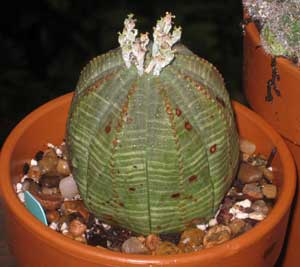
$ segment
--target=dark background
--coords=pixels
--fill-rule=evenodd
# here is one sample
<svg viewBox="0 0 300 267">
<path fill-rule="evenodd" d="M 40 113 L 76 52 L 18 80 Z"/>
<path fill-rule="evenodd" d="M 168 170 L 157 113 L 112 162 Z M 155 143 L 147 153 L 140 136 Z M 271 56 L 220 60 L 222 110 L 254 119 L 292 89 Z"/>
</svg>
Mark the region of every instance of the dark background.
<svg viewBox="0 0 300 267">
<path fill-rule="evenodd" d="M 58 96 L 74 90 L 81 68 L 93 57 L 118 46 L 117 39 L 117 32 L 122 30 L 124 18 L 130 13 L 134 13 L 138 20 L 137 27 L 140 32 L 145 31 L 152 33 L 152 27 L 156 24 L 156 20 L 167 11 L 176 14 L 175 25 L 182 25 L 183 31 L 182 42 L 200 56 L 205 58 L 214 64 L 224 76 L 227 88 L 232 98 L 243 101 L 241 90 L 242 60 L 242 31 L 240 25 L 242 18 L 242 1 L 236 0 L 209 0 L 137 1 L 121 0 L 115 1 L 87 0 L 83 1 L 59 0 L 47 0 L 29 1 L 5 1 L 5 8 L 3 4 L 0 13 L 0 146 L 15 124 L 31 111 L 40 105 Z"/>
</svg>

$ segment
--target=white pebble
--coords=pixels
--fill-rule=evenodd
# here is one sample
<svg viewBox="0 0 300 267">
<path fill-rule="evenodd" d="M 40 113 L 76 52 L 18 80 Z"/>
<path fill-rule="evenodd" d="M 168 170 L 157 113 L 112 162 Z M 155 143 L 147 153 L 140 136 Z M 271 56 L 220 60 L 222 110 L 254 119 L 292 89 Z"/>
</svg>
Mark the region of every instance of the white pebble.
<svg viewBox="0 0 300 267">
<path fill-rule="evenodd" d="M 57 148 L 55 150 L 56 154 L 58 157 L 62 157 L 63 153 L 61 149 Z"/>
<path fill-rule="evenodd" d="M 216 219 L 217 218 L 214 218 L 210 220 L 208 224 L 209 228 L 210 227 L 217 225 L 218 223 Z"/>
<path fill-rule="evenodd" d="M 49 148 L 53 148 L 52 149 L 56 147 L 52 144 L 51 143 L 47 143 L 47 147 Z"/>
<path fill-rule="evenodd" d="M 102 224 L 102 225 L 105 230 L 108 230 L 112 227 L 110 225 L 103 223 Z"/>
<path fill-rule="evenodd" d="M 203 231 L 205 231 L 207 229 L 208 225 L 206 224 L 200 224 L 196 225 L 197 228 Z"/>
<path fill-rule="evenodd" d="M 23 187 L 21 183 L 17 183 L 16 186 L 16 192 L 19 193 L 21 192 Z"/>
<path fill-rule="evenodd" d="M 56 230 L 58 229 L 58 224 L 56 222 L 52 222 L 49 226 L 51 229 Z"/>
<path fill-rule="evenodd" d="M 33 166 L 37 166 L 38 164 L 38 163 L 35 159 L 31 159 L 30 165 Z"/>
<path fill-rule="evenodd" d="M 23 192 L 19 192 L 21 193 L 18 193 L 18 196 L 21 202 L 24 203 L 25 201 L 25 196 Z"/>
<path fill-rule="evenodd" d="M 248 213 L 240 212 L 236 214 L 235 217 L 235 218 L 240 219 L 244 219 L 249 218 L 249 214 Z"/>
<path fill-rule="evenodd" d="M 68 229 L 68 225 L 64 222 L 64 224 L 63 222 L 61 226 L 60 229 L 62 232 Z"/>
<path fill-rule="evenodd" d="M 261 221 L 265 219 L 266 217 L 266 215 L 260 212 L 254 211 L 256 212 L 253 212 L 249 214 L 249 218 L 254 220 Z"/>
<path fill-rule="evenodd" d="M 252 203 L 250 200 L 246 199 L 245 200 L 238 202 L 235 203 L 237 204 L 234 204 L 240 206 L 244 208 L 248 208 L 251 207 Z"/>
<path fill-rule="evenodd" d="M 64 198 L 71 199 L 77 195 L 78 195 L 78 188 L 75 181 L 72 176 L 73 175 L 71 175 L 64 178 L 60 181 L 59 188 L 61 193 Z"/>
</svg>

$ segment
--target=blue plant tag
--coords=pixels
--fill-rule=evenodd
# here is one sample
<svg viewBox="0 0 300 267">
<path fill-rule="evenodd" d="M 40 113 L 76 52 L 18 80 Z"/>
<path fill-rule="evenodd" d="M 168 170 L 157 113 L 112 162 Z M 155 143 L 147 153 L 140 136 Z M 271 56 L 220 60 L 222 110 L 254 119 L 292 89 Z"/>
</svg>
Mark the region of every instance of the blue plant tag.
<svg viewBox="0 0 300 267">
<path fill-rule="evenodd" d="M 28 210 L 39 220 L 46 225 L 48 225 L 45 212 L 38 200 L 29 192 L 27 191 L 24 192 L 25 200 L 25 205 Z"/>
</svg>

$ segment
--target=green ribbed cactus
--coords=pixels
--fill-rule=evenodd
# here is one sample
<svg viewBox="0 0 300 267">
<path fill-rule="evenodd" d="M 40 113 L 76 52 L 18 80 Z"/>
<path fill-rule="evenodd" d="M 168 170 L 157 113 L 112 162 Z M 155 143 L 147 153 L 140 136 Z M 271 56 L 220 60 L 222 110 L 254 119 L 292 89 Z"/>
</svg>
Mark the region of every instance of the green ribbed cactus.
<svg viewBox="0 0 300 267">
<path fill-rule="evenodd" d="M 170 34 L 172 14 L 167 13 L 165 17 L 160 19 L 154 29 L 154 44 L 149 43 L 148 34 L 142 34 L 138 39 L 134 20 L 131 14 L 125 21 L 125 28 L 119 36 L 121 47 L 93 59 L 83 70 L 76 88 L 69 115 L 67 127 L 67 140 L 74 177 L 78 184 L 81 195 L 87 207 L 104 221 L 122 226 L 142 234 L 181 231 L 194 219 L 208 219 L 213 216 L 231 183 L 237 167 L 239 151 L 238 137 L 230 102 L 222 77 L 213 65 L 195 55 L 182 45 L 171 46 L 180 39 L 181 29 L 176 27 Z"/>
</svg>

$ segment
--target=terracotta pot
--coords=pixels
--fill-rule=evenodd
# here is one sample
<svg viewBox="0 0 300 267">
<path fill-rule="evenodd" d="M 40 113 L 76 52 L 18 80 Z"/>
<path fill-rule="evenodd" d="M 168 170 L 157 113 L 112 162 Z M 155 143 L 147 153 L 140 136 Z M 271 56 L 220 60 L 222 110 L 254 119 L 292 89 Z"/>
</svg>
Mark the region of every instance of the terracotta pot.
<svg viewBox="0 0 300 267">
<path fill-rule="evenodd" d="M 52 101 L 39 108 L 24 119 L 11 133 L 3 146 L 0 163 L 1 175 L 1 185 L 6 211 L 6 223 L 9 245 L 20 266 L 25 267 L 42 266 L 46 267 L 50 266 L 63 267 L 67 266 L 80 267 L 121 266 L 125 267 L 136 266 L 188 266 L 192 267 L 239 266 L 247 267 L 273 266 L 281 250 L 288 221 L 289 212 L 295 188 L 295 168 L 291 155 L 282 139 L 273 129 L 254 113 L 238 103 L 234 103 L 237 121 L 241 136 L 255 142 L 259 152 L 267 155 L 273 147 L 277 146 L 278 152 L 273 162 L 275 173 L 279 181 L 279 196 L 275 206 L 267 218 L 251 230 L 241 236 L 216 247 L 193 253 L 170 256 L 151 256 L 127 255 L 85 245 L 69 239 L 46 227 L 33 217 L 19 201 L 12 186 L 18 179 L 24 162 L 32 157 L 37 150 L 44 148 L 45 142 L 58 143 L 62 141 L 65 131 L 65 123 L 72 95 L 68 94 Z"/>
<path fill-rule="evenodd" d="M 272 92 L 274 98 L 272 102 L 265 101 L 267 82 L 272 76 L 271 56 L 266 54 L 260 44 L 260 39 L 258 31 L 254 23 L 250 23 L 245 27 L 244 44 L 244 91 L 247 99 L 251 107 L 276 129 L 284 138 L 290 148 L 296 162 L 298 173 L 300 173 L 300 110 L 299 106 L 300 92 L 300 67 L 296 66 L 286 59 L 280 58 L 277 59 L 277 67 L 280 78 L 280 80 L 276 82 L 281 95 L 279 96 Z M 285 246 L 282 265 L 285 267 L 295 267 L 299 265 L 300 245 L 300 196 L 297 192 L 294 205 L 292 221 L 291 220 L 287 243 Z"/>
</svg>

